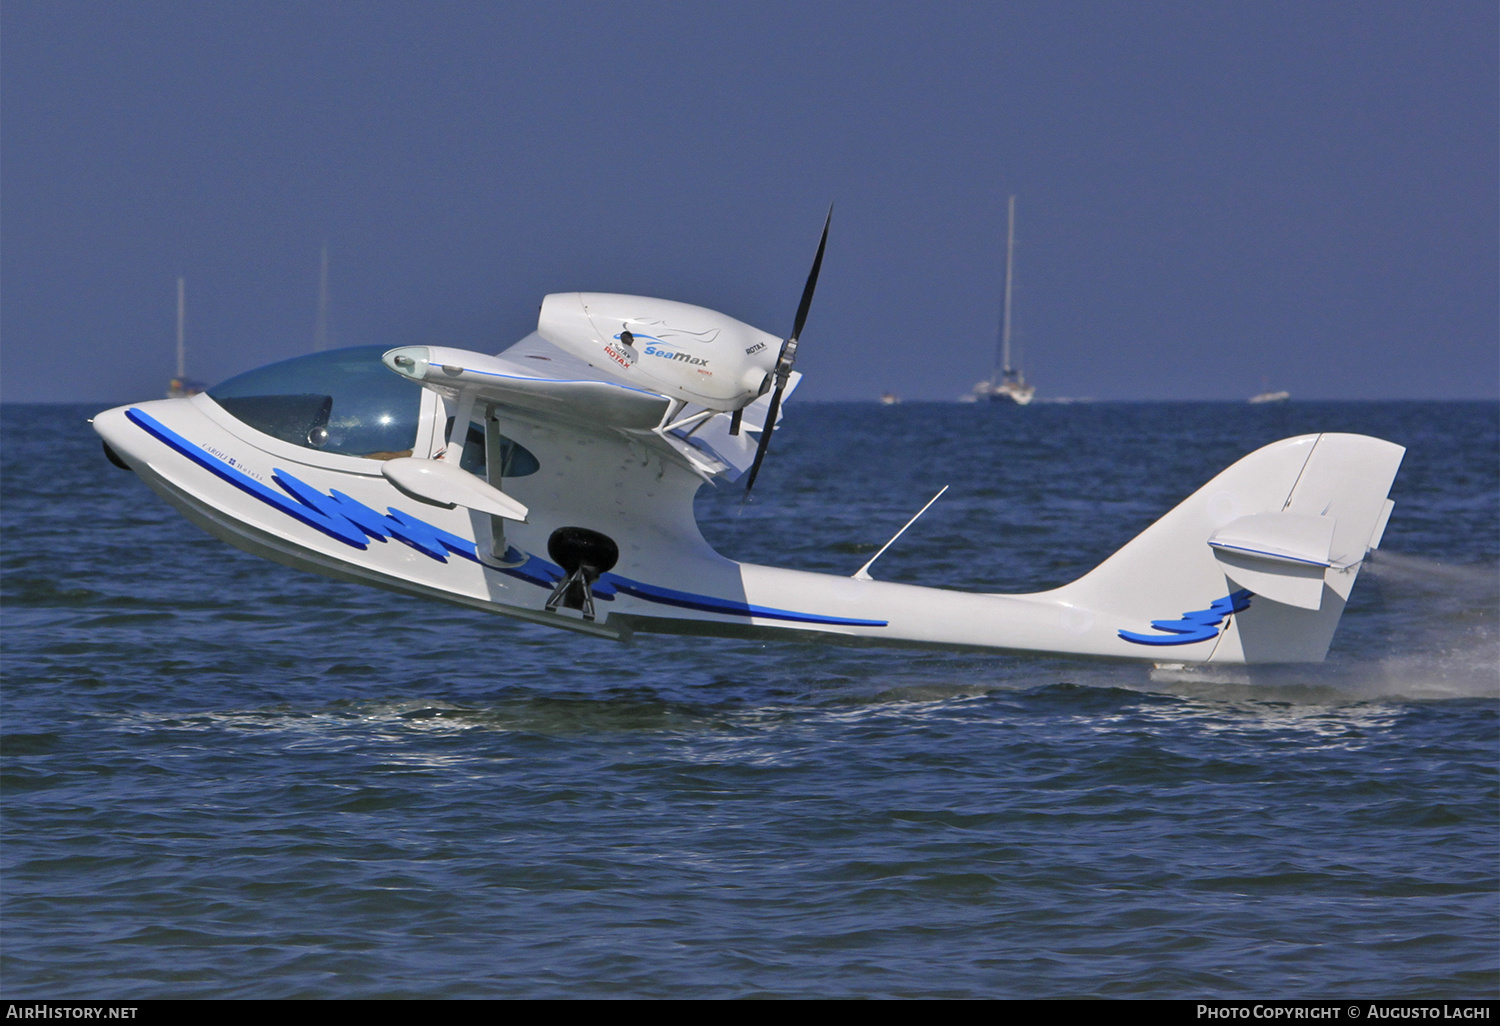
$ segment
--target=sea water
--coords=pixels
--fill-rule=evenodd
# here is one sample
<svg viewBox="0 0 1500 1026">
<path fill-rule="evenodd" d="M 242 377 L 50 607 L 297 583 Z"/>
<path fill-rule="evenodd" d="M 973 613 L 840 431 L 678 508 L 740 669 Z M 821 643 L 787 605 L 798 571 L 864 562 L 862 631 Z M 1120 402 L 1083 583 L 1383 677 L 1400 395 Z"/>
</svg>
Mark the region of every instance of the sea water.
<svg viewBox="0 0 1500 1026">
<path fill-rule="evenodd" d="M 3 618 L 0 622 L 0 991 L 8 998 L 331 997 L 1500 997 L 1500 697 L 1496 570 L 1500 555 L 1500 410 L 1494 403 L 937 405 L 793 404 L 749 504 L 734 487 L 704 488 L 696 506 L 706 537 L 732 558 L 850 575 L 944 483 L 952 488 L 872 569 L 876 578 L 975 590 L 1026 591 L 1058 586 L 1091 568 L 1241 454 L 1278 438 L 1317 430 L 1361 431 L 1408 446 L 1383 547 L 1362 572 L 1326 663 L 1244 674 L 1026 655 L 651 636 L 621 645 L 293 572 L 210 539 L 104 458 L 86 419 L 103 406 L 5 406 L 3 413 Z"/>
</svg>

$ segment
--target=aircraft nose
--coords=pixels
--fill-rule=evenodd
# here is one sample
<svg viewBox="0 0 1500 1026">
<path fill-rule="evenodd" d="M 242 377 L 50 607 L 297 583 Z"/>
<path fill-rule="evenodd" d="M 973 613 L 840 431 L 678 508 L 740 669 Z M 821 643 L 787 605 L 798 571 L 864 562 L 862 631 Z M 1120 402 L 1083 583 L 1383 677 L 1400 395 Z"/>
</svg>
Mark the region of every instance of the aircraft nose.
<svg viewBox="0 0 1500 1026">
<path fill-rule="evenodd" d="M 148 455 L 146 448 L 150 441 L 144 432 L 130 422 L 126 414 L 133 406 L 122 406 L 102 412 L 91 419 L 90 423 L 102 441 L 105 454 L 116 466 L 139 473 L 147 466 Z"/>
</svg>

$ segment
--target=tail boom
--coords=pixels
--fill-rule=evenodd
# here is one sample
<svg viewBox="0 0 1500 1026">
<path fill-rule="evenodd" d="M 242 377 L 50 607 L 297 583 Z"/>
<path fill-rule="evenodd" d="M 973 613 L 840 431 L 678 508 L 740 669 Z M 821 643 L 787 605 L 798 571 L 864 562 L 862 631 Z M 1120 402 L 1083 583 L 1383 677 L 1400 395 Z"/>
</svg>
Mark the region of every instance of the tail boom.
<svg viewBox="0 0 1500 1026">
<path fill-rule="evenodd" d="M 969 646 L 1141 660 L 1195 663 L 1322 662 L 1364 558 L 1378 543 L 1391 507 L 1387 495 L 1405 450 L 1379 439 L 1347 434 L 1316 434 L 1283 440 L 1248 455 L 1218 475 L 1082 579 L 1052 591 L 1020 595 L 976 594 L 746 565 L 740 567 L 741 592 L 751 604 L 785 604 L 795 594 L 800 608 L 816 608 L 850 620 L 840 625 L 831 617 L 799 629 L 909 643 Z M 698 624 L 696 632 L 737 634 L 786 624 L 761 623 L 752 617 L 735 626 Z M 663 625 L 641 625 L 640 630 L 670 629 Z"/>
</svg>

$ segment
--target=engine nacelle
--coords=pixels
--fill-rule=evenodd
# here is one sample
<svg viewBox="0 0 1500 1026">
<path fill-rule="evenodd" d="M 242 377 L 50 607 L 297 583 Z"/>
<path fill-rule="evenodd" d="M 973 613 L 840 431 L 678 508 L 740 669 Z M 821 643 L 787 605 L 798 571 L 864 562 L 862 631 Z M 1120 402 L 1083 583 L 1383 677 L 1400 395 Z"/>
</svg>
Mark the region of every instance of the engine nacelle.
<svg viewBox="0 0 1500 1026">
<path fill-rule="evenodd" d="M 617 294 L 565 293 L 545 296 L 538 321 L 538 333 L 552 344 L 639 387 L 722 411 L 740 409 L 760 395 L 764 381 L 774 368 L 782 339 L 716 311 L 668 300 Z"/>
</svg>

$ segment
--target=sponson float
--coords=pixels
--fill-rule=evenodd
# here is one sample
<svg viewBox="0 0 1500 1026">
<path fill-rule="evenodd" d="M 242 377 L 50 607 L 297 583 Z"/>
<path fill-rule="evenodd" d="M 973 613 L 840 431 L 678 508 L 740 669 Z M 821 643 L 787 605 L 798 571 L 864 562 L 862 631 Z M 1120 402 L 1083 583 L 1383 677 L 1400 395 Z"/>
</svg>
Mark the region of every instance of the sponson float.
<svg viewBox="0 0 1500 1026">
<path fill-rule="evenodd" d="M 497 356 L 436 346 L 362 347 L 306 355 L 243 374 L 193 397 L 126 405 L 93 419 L 110 458 L 132 471 L 194 523 L 235 546 L 293 567 L 613 639 L 644 631 L 759 637 L 794 632 L 821 636 L 1178 662 L 1247 663 L 1321 661 L 1363 562 L 1379 542 L 1393 504 L 1386 498 L 1405 450 L 1384 440 L 1349 434 L 1314 434 L 1277 441 L 1230 466 L 1085 577 L 1053 591 L 1015 595 L 970 593 L 874 581 L 867 566 L 845 578 L 739 563 L 716 554 L 695 525 L 692 497 L 705 481 L 756 480 L 785 399 L 798 384 L 795 359 L 827 238 L 827 224 L 789 336 L 784 340 L 714 311 L 662 299 L 575 292 L 545 297 L 536 331 Z"/>
</svg>

